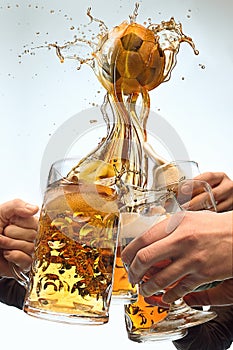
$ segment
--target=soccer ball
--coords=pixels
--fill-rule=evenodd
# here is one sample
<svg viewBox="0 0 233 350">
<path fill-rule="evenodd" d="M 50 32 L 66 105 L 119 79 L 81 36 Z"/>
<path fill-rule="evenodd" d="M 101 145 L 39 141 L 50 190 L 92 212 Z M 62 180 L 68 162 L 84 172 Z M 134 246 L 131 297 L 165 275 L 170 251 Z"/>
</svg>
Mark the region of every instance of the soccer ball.
<svg viewBox="0 0 233 350">
<path fill-rule="evenodd" d="M 97 50 L 94 54 L 96 61 L 95 71 L 98 78 L 107 91 L 111 93 L 115 92 L 116 94 L 123 93 L 125 96 L 133 93 L 139 93 L 144 89 L 150 91 L 160 84 L 164 79 L 165 56 L 158 43 L 156 35 L 152 31 L 137 23 L 129 23 L 125 21 L 110 31 L 101 39 Z"/>
</svg>

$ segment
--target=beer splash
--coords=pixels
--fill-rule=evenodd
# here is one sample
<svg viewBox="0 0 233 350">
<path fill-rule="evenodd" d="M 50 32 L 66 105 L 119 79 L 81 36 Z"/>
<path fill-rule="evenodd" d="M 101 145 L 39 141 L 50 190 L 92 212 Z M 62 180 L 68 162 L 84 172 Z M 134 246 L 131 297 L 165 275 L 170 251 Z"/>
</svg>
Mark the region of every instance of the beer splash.
<svg viewBox="0 0 233 350">
<path fill-rule="evenodd" d="M 157 87 L 162 83 L 170 79 L 171 72 L 176 64 L 176 57 L 182 42 L 188 43 L 193 49 L 195 54 L 199 54 L 191 38 L 183 34 L 182 25 L 175 22 L 174 18 L 157 24 L 149 23 L 147 27 L 136 22 L 139 7 L 137 3 L 133 12 L 128 21 L 124 21 L 117 26 L 109 30 L 103 21 L 93 17 L 89 7 L 87 14 L 90 19 L 90 24 L 98 24 L 99 32 L 96 38 L 87 39 L 85 33 L 62 45 L 56 43 L 47 45 L 50 49 L 55 49 L 58 57 L 63 64 L 67 60 L 77 61 L 77 69 L 81 68 L 84 63 L 89 65 L 106 91 L 106 95 L 101 109 L 103 117 L 107 124 L 107 135 L 94 150 L 73 167 L 64 179 L 66 183 L 89 186 L 98 185 L 108 198 L 109 188 L 119 178 L 125 183 L 138 186 L 142 189 L 148 187 L 148 157 L 152 158 L 156 165 L 163 163 L 163 159 L 157 155 L 147 142 L 147 121 L 150 110 L 150 99 L 149 92 Z M 115 265 L 114 280 L 117 285 L 119 281 L 126 281 L 127 273 L 122 277 L 122 269 L 118 268 L 119 258 Z M 113 294 L 115 298 L 126 286 L 113 285 Z M 79 54 L 80 48 L 88 48 L 89 52 L 84 58 Z M 82 238 L 79 231 L 75 240 L 82 242 Z M 98 236 L 98 229 L 93 227 L 93 232 Z M 91 220 L 93 214 L 88 212 Z M 117 218 L 117 208 L 114 213 Z M 107 281 L 110 287 L 111 281 Z M 87 293 L 92 294 L 88 289 Z"/>
<path fill-rule="evenodd" d="M 110 177 L 107 174 L 123 174 L 124 182 L 143 187 L 147 186 L 148 170 L 148 156 L 158 164 L 163 163 L 163 159 L 158 156 L 148 144 L 146 126 L 150 110 L 150 99 L 149 92 L 170 79 L 171 73 L 176 64 L 176 57 L 182 42 L 188 43 L 193 49 L 195 54 L 198 54 L 192 39 L 184 34 L 181 23 L 176 23 L 173 17 L 168 21 L 163 21 L 159 24 L 155 24 L 150 21 L 147 27 L 136 22 L 139 6 L 137 2 L 133 14 L 129 16 L 129 21 L 125 21 L 109 30 L 103 21 L 93 17 L 89 7 L 87 14 L 90 19 L 90 24 L 95 23 L 99 24 L 99 32 L 96 37 L 97 41 L 86 39 L 85 35 L 81 37 L 75 37 L 73 41 L 68 42 L 61 46 L 57 44 L 49 44 L 49 48 L 55 48 L 57 55 L 62 63 L 67 59 L 76 60 L 78 63 L 77 70 L 84 64 L 88 64 L 93 70 L 98 79 L 107 92 L 106 98 L 102 108 L 103 115 L 108 124 L 108 135 L 102 144 L 84 159 L 69 173 L 68 178 L 74 180 L 80 177 L 83 171 L 87 175 L 94 174 L 98 166 L 98 160 L 108 163 L 108 170 L 99 174 L 99 178 L 92 178 L 95 182 L 102 178 Z M 86 58 L 76 54 L 81 45 L 85 45 L 90 48 L 91 54 Z M 113 125 L 109 128 L 109 119 L 107 110 L 109 106 L 112 113 Z M 142 103 L 138 111 L 138 102 Z M 75 52 L 70 54 L 71 50 Z"/>
</svg>

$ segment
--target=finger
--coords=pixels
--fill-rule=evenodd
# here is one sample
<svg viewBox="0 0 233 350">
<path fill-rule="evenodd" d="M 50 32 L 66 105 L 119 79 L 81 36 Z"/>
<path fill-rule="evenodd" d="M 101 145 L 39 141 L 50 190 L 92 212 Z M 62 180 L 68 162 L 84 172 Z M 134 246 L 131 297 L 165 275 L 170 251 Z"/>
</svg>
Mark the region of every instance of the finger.
<svg viewBox="0 0 233 350">
<path fill-rule="evenodd" d="M 163 302 L 167 303 L 171 303 L 183 297 L 187 294 L 192 292 L 196 288 L 200 285 L 200 280 L 191 275 L 189 276 L 184 278 L 179 281 L 172 287 L 167 290 L 164 294 L 162 298 Z"/>
<path fill-rule="evenodd" d="M 151 295 L 153 296 L 145 297 L 144 299 L 146 303 L 152 305 L 161 307 L 165 309 L 169 309 L 169 304 L 164 303 L 162 300 L 162 295 Z"/>
<path fill-rule="evenodd" d="M 219 185 L 223 180 L 225 175 L 223 172 L 205 172 L 199 175 L 194 178 L 195 179 L 208 182 L 211 187 L 214 188 L 214 187 Z"/>
<path fill-rule="evenodd" d="M 198 306 L 203 305 L 203 306 L 211 304 L 209 298 L 209 296 L 207 290 L 203 290 L 205 291 L 196 292 L 192 292 L 184 296 L 184 299 L 187 304 L 191 306 Z"/>
<path fill-rule="evenodd" d="M 31 256 L 26 254 L 21 251 L 16 250 L 12 250 L 10 251 L 3 251 L 3 255 L 6 260 L 10 263 L 12 263 L 18 266 L 21 270 L 26 271 L 28 271 L 30 268 L 32 261 L 32 260 Z"/>
<path fill-rule="evenodd" d="M 177 249 L 176 243 L 171 242 L 171 238 L 167 237 L 162 240 L 158 242 L 152 244 L 138 251 L 130 266 L 128 270 L 128 277 L 131 283 L 136 284 L 142 280 L 144 276 L 149 276 L 148 280 L 142 284 L 142 295 L 147 296 L 151 295 L 156 292 L 160 291 L 172 284 L 180 278 L 189 272 L 189 260 L 186 259 L 186 263 L 182 261 L 178 258 L 180 254 L 179 249 Z M 151 271 L 158 271 L 154 273 L 154 278 L 151 277 Z M 171 261 L 176 260 L 173 262 Z"/>
<path fill-rule="evenodd" d="M 230 197 L 221 202 L 217 202 L 216 207 L 217 205 L 217 211 L 220 212 L 229 211 L 233 209 L 233 197 Z"/>
<path fill-rule="evenodd" d="M 34 249 L 34 244 L 23 240 L 18 240 L 3 236 L 0 235 L 0 248 L 4 250 L 19 250 L 26 253 L 27 254 L 31 255 L 33 253 Z"/>
<path fill-rule="evenodd" d="M 3 255 L 3 252 L 1 248 L 0 250 L 0 276 L 3 277 L 12 277 L 12 273 L 8 273 L 10 272 L 9 269 L 9 265 L 8 263 L 5 259 Z"/>
<path fill-rule="evenodd" d="M 17 216 L 24 217 L 28 217 L 36 214 L 39 208 L 36 206 L 25 202 L 19 199 L 14 199 L 14 200 L 6 202 L 0 206 L 0 220 L 2 224 L 6 225 L 12 217 Z"/>
<path fill-rule="evenodd" d="M 219 186 L 213 189 L 213 194 L 218 207 L 218 210 L 219 212 L 221 208 L 221 211 L 227 210 L 231 210 L 233 205 L 233 198 L 232 193 L 233 195 L 232 189 L 229 185 L 229 182 L 222 182 Z M 222 204 L 219 206 L 220 202 Z"/>
<path fill-rule="evenodd" d="M 179 188 L 179 192 L 185 195 L 189 198 L 193 197 L 203 192 L 204 191 L 203 182 L 203 181 L 194 180 L 194 179 L 192 180 L 185 180 L 181 182 Z"/>
<path fill-rule="evenodd" d="M 166 237 L 172 233 L 179 225 L 185 216 L 185 212 L 184 211 L 172 215 L 168 218 L 163 220 L 155 225 L 146 232 L 132 241 L 126 246 L 122 252 L 121 257 L 124 263 L 129 267 L 138 251 Z M 160 259 L 159 261 L 164 259 Z"/>
<path fill-rule="evenodd" d="M 19 216 L 15 215 L 9 221 L 9 225 L 11 224 L 24 228 L 31 228 L 35 230 L 37 230 L 38 224 L 38 218 L 34 216 L 24 217 Z"/>
<path fill-rule="evenodd" d="M 180 261 L 178 262 L 180 263 L 174 262 L 176 263 L 170 263 L 170 264 L 163 268 L 153 276 L 146 281 L 145 283 L 140 284 L 140 293 L 145 297 L 147 297 L 164 290 L 169 287 L 170 288 L 178 281 L 183 279 L 186 274 L 187 273 L 183 272 L 188 270 L 188 268 L 186 268 L 185 264 Z"/>
<path fill-rule="evenodd" d="M 8 227 L 7 225 L 3 232 L 5 236 L 13 239 L 20 240 L 24 240 L 30 242 L 34 242 L 35 239 L 37 234 L 37 231 L 33 229 L 29 228 L 24 228 L 13 225 L 9 225 Z"/>
<path fill-rule="evenodd" d="M 124 263 L 128 266 L 130 265 L 138 251 L 143 248 L 151 244 L 156 241 L 156 238 L 159 238 L 165 231 L 166 225 L 165 220 L 164 220 L 151 228 L 140 236 L 133 240 L 124 248 L 122 252 L 121 257 Z"/>
<path fill-rule="evenodd" d="M 180 193 L 181 193 L 178 197 L 178 202 L 180 196 L 182 200 L 181 204 L 183 208 L 187 210 L 208 210 L 212 209 L 216 210 L 215 199 L 213 195 L 212 189 L 210 185 L 205 181 L 197 180 L 185 180 L 187 181 L 183 181 L 181 186 Z M 185 204 L 185 200 L 186 198 L 186 202 Z"/>
<path fill-rule="evenodd" d="M 192 211 L 205 210 L 209 210 L 213 209 L 214 210 L 216 205 L 213 199 L 207 192 L 200 194 L 191 199 L 190 202 L 186 203 L 182 205 L 183 209 Z"/>
</svg>

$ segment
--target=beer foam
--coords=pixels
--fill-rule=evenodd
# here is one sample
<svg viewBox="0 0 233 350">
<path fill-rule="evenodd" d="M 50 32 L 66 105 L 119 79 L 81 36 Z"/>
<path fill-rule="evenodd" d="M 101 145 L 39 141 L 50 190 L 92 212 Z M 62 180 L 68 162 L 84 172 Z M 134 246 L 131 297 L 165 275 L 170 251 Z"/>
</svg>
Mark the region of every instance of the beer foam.
<svg viewBox="0 0 233 350">
<path fill-rule="evenodd" d="M 138 213 L 121 213 L 121 217 L 120 222 L 121 220 L 120 229 L 120 238 L 127 239 L 127 238 L 132 239 L 137 237 L 141 235 L 152 227 L 159 222 L 165 219 L 167 216 L 164 208 L 159 206 L 159 207 L 154 208 L 153 213 L 153 215 L 141 215 Z"/>
<path fill-rule="evenodd" d="M 172 164 L 164 164 L 164 165 L 155 170 L 154 177 L 154 181 L 157 187 L 165 187 L 170 184 L 173 183 L 175 183 L 179 181 L 181 174 L 181 173 L 178 167 Z"/>
</svg>

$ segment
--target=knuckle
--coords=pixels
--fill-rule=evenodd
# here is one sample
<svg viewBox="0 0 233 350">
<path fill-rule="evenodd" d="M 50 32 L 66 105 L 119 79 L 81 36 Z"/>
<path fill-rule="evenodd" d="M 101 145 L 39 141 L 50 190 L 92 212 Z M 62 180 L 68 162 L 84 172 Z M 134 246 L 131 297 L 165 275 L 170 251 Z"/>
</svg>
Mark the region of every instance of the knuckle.
<svg viewBox="0 0 233 350">
<path fill-rule="evenodd" d="M 16 198 L 11 201 L 12 205 L 12 206 L 16 208 L 17 207 L 21 207 L 24 203 L 24 201 L 20 200 L 22 199 Z"/>
<path fill-rule="evenodd" d="M 33 243 L 29 243 L 28 245 L 28 249 L 27 249 L 29 254 L 32 255 L 34 252 L 34 244 Z"/>
<path fill-rule="evenodd" d="M 219 175 L 217 176 L 223 180 L 225 179 L 229 179 L 229 177 L 223 172 L 219 172 L 215 175 Z"/>
<path fill-rule="evenodd" d="M 193 286 L 191 282 L 187 280 L 185 280 L 179 283 L 181 284 L 177 285 L 179 286 L 179 290 L 181 291 L 182 295 L 186 294 L 192 291 L 193 290 Z"/>
<path fill-rule="evenodd" d="M 22 241 L 29 244 L 34 243 L 37 233 L 35 230 L 31 229 L 24 229 L 23 234 L 23 236 L 21 236 Z"/>
<path fill-rule="evenodd" d="M 156 294 L 164 292 L 162 287 L 158 285 L 157 281 L 153 280 L 155 279 L 150 279 L 149 282 L 144 283 L 140 285 L 140 293 L 144 295 L 142 296 L 150 296 L 156 293 Z"/>
<path fill-rule="evenodd" d="M 183 242 L 183 245 L 195 247 L 198 243 L 198 239 L 197 235 L 194 231 L 190 231 L 186 233 L 186 235 L 181 242 L 182 244 Z"/>
<path fill-rule="evenodd" d="M 12 226 L 14 225 L 9 225 L 5 227 L 4 230 L 4 235 L 7 237 L 11 237 L 11 235 L 13 227 Z"/>
<path fill-rule="evenodd" d="M 188 246 L 189 247 L 194 247 L 198 246 L 200 233 L 196 227 L 192 224 L 193 222 L 193 218 L 188 214 L 186 217 L 186 224 L 184 233 L 185 234 L 180 237 L 180 242 L 182 245 L 184 244 Z"/>
<path fill-rule="evenodd" d="M 36 230 L 32 230 L 31 235 L 31 241 L 34 242 L 34 240 L 35 240 L 37 235 L 37 231 Z"/>
<path fill-rule="evenodd" d="M 231 180 L 229 180 L 230 184 L 229 182 L 229 187 L 232 193 L 233 189 L 233 181 Z"/>
<path fill-rule="evenodd" d="M 0 242 L 1 248 L 6 249 L 11 249 L 12 247 L 13 242 L 10 238 L 5 236 L 6 235 L 1 235 L 0 238 Z"/>
<path fill-rule="evenodd" d="M 213 178 L 214 174 L 213 172 L 208 171 L 203 173 L 199 176 L 199 177 L 208 182 L 209 181 Z"/>
<path fill-rule="evenodd" d="M 18 266 L 23 269 L 28 269 L 30 266 L 32 262 L 32 258 L 24 252 L 16 250 L 11 250 L 13 251 L 4 252 L 4 257 L 8 262 L 12 262 L 16 264 Z"/>
<path fill-rule="evenodd" d="M 167 280 L 165 278 L 161 277 L 158 276 L 157 278 L 157 275 L 153 282 L 155 284 L 153 285 L 157 287 L 157 289 L 162 290 L 167 287 Z"/>
<path fill-rule="evenodd" d="M 136 257 L 140 265 L 148 265 L 149 257 L 149 256 L 146 249 L 141 249 L 136 255 Z"/>
</svg>

